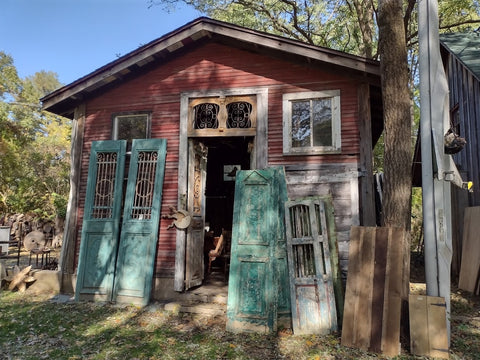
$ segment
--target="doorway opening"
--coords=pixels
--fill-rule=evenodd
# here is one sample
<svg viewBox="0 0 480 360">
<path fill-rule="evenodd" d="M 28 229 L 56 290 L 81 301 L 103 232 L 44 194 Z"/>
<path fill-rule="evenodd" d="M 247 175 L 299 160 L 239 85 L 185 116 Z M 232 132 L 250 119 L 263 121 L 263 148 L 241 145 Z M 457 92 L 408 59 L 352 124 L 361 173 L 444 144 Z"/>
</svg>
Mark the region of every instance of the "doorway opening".
<svg viewBox="0 0 480 360">
<path fill-rule="evenodd" d="M 231 235 L 232 230 L 236 171 L 249 170 L 251 165 L 251 160 L 254 137 L 211 137 L 198 139 L 208 148 L 205 194 L 205 234 L 203 248 L 205 276 L 203 284 L 209 284 L 226 285 L 228 281 L 230 258 Z"/>
</svg>

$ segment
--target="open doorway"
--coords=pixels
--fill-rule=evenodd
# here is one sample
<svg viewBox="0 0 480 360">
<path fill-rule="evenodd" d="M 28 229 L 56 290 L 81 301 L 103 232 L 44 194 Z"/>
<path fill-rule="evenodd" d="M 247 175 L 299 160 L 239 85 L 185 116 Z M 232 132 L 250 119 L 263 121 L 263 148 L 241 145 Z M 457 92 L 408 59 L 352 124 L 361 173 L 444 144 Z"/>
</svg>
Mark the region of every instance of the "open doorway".
<svg viewBox="0 0 480 360">
<path fill-rule="evenodd" d="M 253 137 L 214 137 L 201 139 L 202 143 L 208 148 L 205 196 L 206 205 L 205 214 L 204 260 L 205 268 L 205 283 L 227 283 L 230 260 L 230 252 L 236 172 L 240 170 L 250 170 L 251 158 L 251 150 L 253 146 Z"/>
</svg>

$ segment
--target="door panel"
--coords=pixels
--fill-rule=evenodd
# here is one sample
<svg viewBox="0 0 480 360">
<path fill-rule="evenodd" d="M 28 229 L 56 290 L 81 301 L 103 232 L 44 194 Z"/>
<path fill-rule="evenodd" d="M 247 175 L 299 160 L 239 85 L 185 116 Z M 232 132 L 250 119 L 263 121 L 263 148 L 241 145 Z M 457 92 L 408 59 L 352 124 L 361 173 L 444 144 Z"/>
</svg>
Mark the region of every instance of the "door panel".
<svg viewBox="0 0 480 360">
<path fill-rule="evenodd" d="M 113 300 L 120 302 L 128 302 L 145 305 L 149 302 L 158 236 L 158 226 L 159 226 L 166 153 L 166 139 L 149 139 L 143 140 L 133 139 L 132 148 L 128 178 L 124 206 L 123 218 L 118 257 L 116 265 L 115 286 Z"/>
<path fill-rule="evenodd" d="M 292 321 L 295 334 L 324 334 L 337 329 L 337 320 L 329 252 L 328 237 L 325 216 L 324 203 L 319 199 L 312 198 L 295 201 L 289 201 L 285 205 L 288 263 L 290 276 L 290 288 L 292 307 Z"/>
<path fill-rule="evenodd" d="M 126 141 L 99 141 L 92 143 L 89 166 L 80 249 L 75 296 L 76 300 L 89 300 L 96 299 L 109 301 L 112 297 L 113 284 L 117 251 L 117 244 L 120 228 L 120 216 L 122 200 L 122 194 Z"/>
<path fill-rule="evenodd" d="M 274 273 L 275 263 L 275 245 L 277 234 L 277 227 L 276 223 L 278 216 L 274 199 L 278 199 L 278 189 L 275 189 L 274 180 L 276 173 L 274 169 L 239 171 L 237 175 L 235 190 L 235 199 L 233 223 L 230 273 L 229 282 L 227 312 L 227 329 L 234 332 L 251 331 L 266 333 L 276 331 L 277 303 L 277 295 L 276 277 Z"/>
<path fill-rule="evenodd" d="M 186 258 L 185 287 L 187 290 L 192 287 L 197 286 L 202 284 L 204 277 L 204 239 L 205 217 L 205 193 L 207 154 L 208 150 L 205 145 L 195 140 L 189 139 L 189 166 L 188 205 L 187 203 L 188 210 L 192 217 L 192 221 L 187 233 L 186 248 Z"/>
</svg>

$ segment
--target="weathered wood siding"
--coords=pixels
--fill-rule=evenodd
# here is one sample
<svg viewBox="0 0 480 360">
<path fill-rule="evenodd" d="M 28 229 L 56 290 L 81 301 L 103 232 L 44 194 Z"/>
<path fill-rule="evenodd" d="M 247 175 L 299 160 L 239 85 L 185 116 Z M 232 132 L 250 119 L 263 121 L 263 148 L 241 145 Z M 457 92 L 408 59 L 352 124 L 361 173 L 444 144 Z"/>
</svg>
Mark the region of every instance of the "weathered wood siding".
<svg viewBox="0 0 480 360">
<path fill-rule="evenodd" d="M 470 193 L 452 186 L 452 218 L 454 218 L 452 236 L 453 253 L 452 262 L 452 275 L 458 278 L 462 254 L 462 245 L 465 207 L 480 206 L 480 188 L 477 183 L 480 178 L 480 125 L 480 80 L 474 76 L 470 70 L 457 58 L 449 52 L 446 58 L 446 70 L 449 86 L 449 102 L 452 121 L 458 121 L 453 125 L 458 125 L 459 135 L 465 138 L 467 142 L 463 150 L 453 156 L 454 161 L 464 180 L 474 182 L 473 192 Z"/>
<path fill-rule="evenodd" d="M 480 137 L 480 126 L 478 126 L 480 121 L 480 81 L 454 56 L 450 55 L 448 62 L 447 74 L 450 92 L 449 97 L 450 107 L 451 111 L 458 107 L 458 118 L 459 122 L 460 136 L 464 137 L 467 141 L 465 148 L 453 157 L 458 168 L 466 177 L 466 179 L 474 181 L 480 178 L 480 145 L 479 141 Z M 474 186 L 473 191 L 469 196 L 469 206 L 476 206 L 480 205 L 480 186 Z"/>
<path fill-rule="evenodd" d="M 100 94 L 93 99 L 86 101 L 86 115 L 78 218 L 77 225 L 82 223 L 89 154 L 92 140 L 111 139 L 112 114 L 135 111 L 150 111 L 152 121 L 151 138 L 167 138 L 167 153 L 162 205 L 162 214 L 168 213 L 168 206 L 177 204 L 177 186 L 179 155 L 180 97 L 182 92 L 199 90 L 203 91 L 250 87 L 268 87 L 268 165 L 286 165 L 289 197 L 329 194 L 333 195 L 340 250 L 344 262 L 348 256 L 347 238 L 350 225 L 358 225 L 358 181 L 359 137 L 357 88 L 360 84 L 339 73 L 323 72 L 307 64 L 303 65 L 252 53 L 214 43 L 208 43 L 161 65 L 144 74 Z M 339 89 L 341 93 L 341 118 L 342 153 L 322 156 L 283 156 L 282 95 L 289 92 L 329 90 Z M 175 257 L 175 230 L 167 230 L 170 220 L 161 219 L 155 276 L 173 277 Z M 78 234 L 76 248 L 78 253 L 80 238 Z"/>
</svg>

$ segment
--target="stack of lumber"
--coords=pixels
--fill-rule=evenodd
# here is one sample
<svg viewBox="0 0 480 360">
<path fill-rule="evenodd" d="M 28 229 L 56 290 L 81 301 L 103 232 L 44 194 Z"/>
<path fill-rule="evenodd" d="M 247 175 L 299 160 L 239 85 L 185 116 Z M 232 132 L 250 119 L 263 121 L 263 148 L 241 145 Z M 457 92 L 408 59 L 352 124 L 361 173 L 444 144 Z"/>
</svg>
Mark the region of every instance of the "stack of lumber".
<svg viewBox="0 0 480 360">
<path fill-rule="evenodd" d="M 465 207 L 463 241 L 462 248 L 462 255 L 458 287 L 462 289 L 478 295 L 480 294 L 480 240 L 480 207 Z"/>
</svg>

